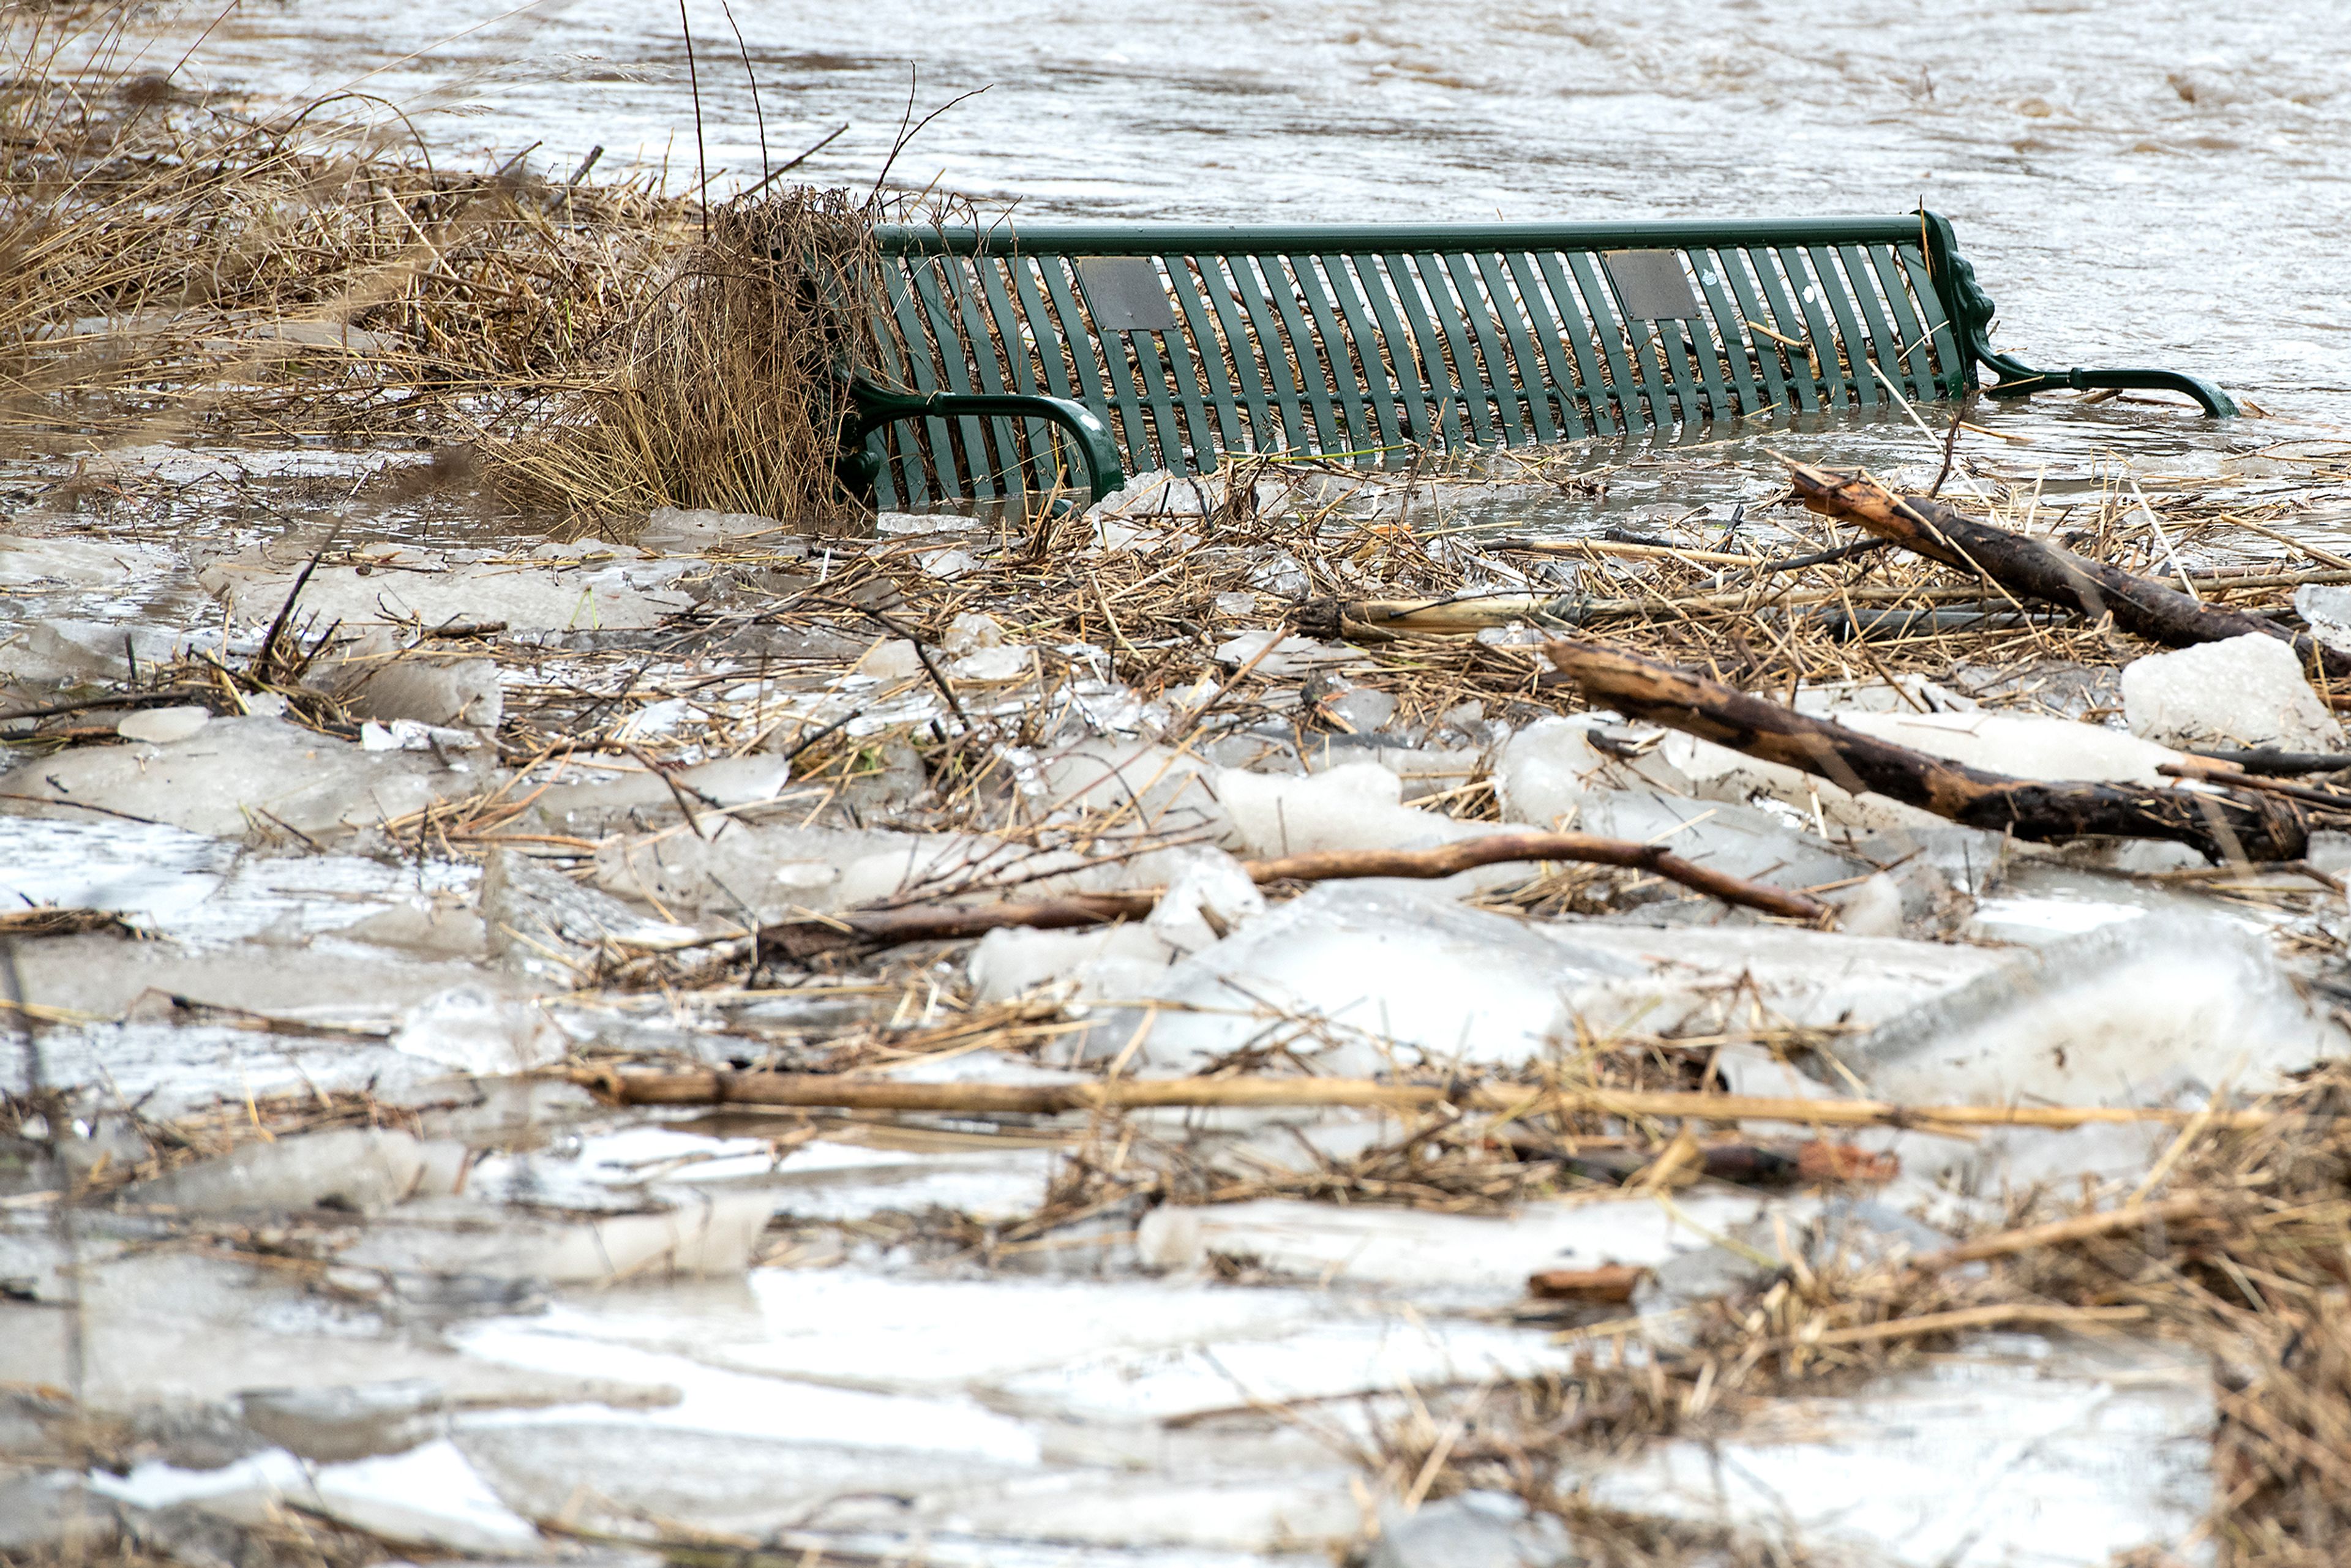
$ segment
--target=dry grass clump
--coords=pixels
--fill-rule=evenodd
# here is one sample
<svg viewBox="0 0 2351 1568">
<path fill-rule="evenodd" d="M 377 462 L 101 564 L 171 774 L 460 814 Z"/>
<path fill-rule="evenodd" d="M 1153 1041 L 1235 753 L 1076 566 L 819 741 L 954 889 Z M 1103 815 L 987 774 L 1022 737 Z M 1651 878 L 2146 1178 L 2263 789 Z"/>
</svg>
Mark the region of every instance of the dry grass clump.
<svg viewBox="0 0 2351 1568">
<path fill-rule="evenodd" d="M 601 185 L 541 180 L 515 159 L 486 173 L 445 170 L 396 110 L 359 94 L 334 95 L 286 116 L 256 115 L 230 98 L 187 93 L 162 75 L 75 68 L 69 58 L 104 57 L 127 13 L 110 6 L 73 16 L 16 10 L 0 16 L 0 426 L 148 441 L 192 433 L 364 438 L 419 434 L 479 447 L 484 476 L 512 504 L 597 517 L 672 504 L 805 519 L 836 508 L 833 458 L 872 269 L 872 212 L 838 192 L 789 191 L 705 212 L 643 179 Z"/>
<path fill-rule="evenodd" d="M 853 206 L 844 192 L 799 189 L 713 208 L 705 235 L 623 331 L 608 338 L 578 394 L 556 406 L 528 436 L 490 451 L 494 477 L 509 499 L 573 514 L 615 515 L 674 505 L 805 521 L 843 508 L 847 500 L 833 477 L 850 372 L 861 362 L 867 299 L 878 276 L 871 206 Z"/>
</svg>

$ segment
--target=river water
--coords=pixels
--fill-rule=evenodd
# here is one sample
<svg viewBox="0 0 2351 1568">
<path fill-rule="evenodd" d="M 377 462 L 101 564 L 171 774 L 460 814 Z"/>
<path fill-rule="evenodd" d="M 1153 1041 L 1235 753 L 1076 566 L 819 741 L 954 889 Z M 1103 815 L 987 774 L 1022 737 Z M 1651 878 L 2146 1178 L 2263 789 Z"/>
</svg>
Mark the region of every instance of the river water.
<svg viewBox="0 0 2351 1568">
<path fill-rule="evenodd" d="M 2351 37 L 2335 0 L 2220 7 L 2194 0 L 2041 0 L 1960 13 L 1908 0 L 1676 0 L 1576 5 L 1464 0 L 1438 10 L 1386 0 L 1206 0 L 1191 5 L 1009 0 L 977 5 L 739 0 L 729 17 L 716 0 L 691 0 L 705 152 L 719 193 L 756 180 L 762 160 L 747 53 L 772 163 L 849 127 L 802 167 L 814 183 L 867 185 L 881 170 L 913 92 L 916 115 L 974 93 L 927 127 L 890 170 L 893 187 L 963 193 L 988 209 L 1063 217 L 1251 221 L 1555 219 L 1907 212 L 1921 202 L 1950 217 L 2003 314 L 1995 340 L 2022 357 L 2053 364 L 2149 362 L 2196 371 L 2274 411 L 2336 421 L 2351 413 L 2351 327 L 2340 247 L 2351 217 Z M 436 147 L 471 145 L 500 160 L 534 142 L 533 165 L 561 175 L 598 143 L 608 159 L 666 166 L 674 189 L 696 184 L 694 95 L 674 5 L 551 0 L 501 16 L 496 0 L 301 0 L 235 9 L 194 52 L 185 75 L 294 99 L 354 83 L 410 110 Z M 160 33 L 149 64 L 176 57 L 210 13 Z"/>
</svg>

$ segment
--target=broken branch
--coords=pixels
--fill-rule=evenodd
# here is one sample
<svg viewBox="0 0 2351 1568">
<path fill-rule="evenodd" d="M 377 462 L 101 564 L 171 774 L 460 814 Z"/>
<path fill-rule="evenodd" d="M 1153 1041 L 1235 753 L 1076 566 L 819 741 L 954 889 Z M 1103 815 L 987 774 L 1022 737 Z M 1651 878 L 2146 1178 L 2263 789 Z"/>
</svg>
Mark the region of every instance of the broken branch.
<svg viewBox="0 0 2351 1568">
<path fill-rule="evenodd" d="M 2203 791 L 2090 782 L 2023 779 L 1978 769 L 1876 738 L 1650 660 L 1597 645 L 1561 641 L 1545 645 L 1555 666 L 1593 702 L 1830 780 L 1853 793 L 1874 792 L 1964 824 L 2040 842 L 2096 835 L 2165 840 L 2189 844 L 2212 860 L 2285 861 L 2302 858 L 2307 844 L 2307 821 L 2293 802 L 2267 796 L 2241 800 Z"/>
<path fill-rule="evenodd" d="M 1816 922 L 1831 913 L 1828 906 L 1804 894 L 1776 888 L 1687 860 L 1658 846 L 1570 831 L 1489 835 L 1428 849 L 1322 852 L 1243 863 L 1243 869 L 1257 884 L 1380 877 L 1437 879 L 1486 865 L 1520 862 L 1578 862 L 1644 871 L 1721 900 L 1785 918 Z M 1160 889 L 1066 894 L 1050 899 L 919 906 L 802 918 L 764 926 L 758 936 L 761 959 L 801 963 L 821 955 L 931 940 L 961 940 L 1005 927 L 1070 930 L 1146 916 L 1158 903 Z"/>
<path fill-rule="evenodd" d="M 2175 648 L 2254 633 L 2277 638 L 2293 645 L 2305 664 L 2333 675 L 2351 675 L 2351 657 L 2262 617 L 2210 607 L 2177 589 L 1975 519 L 1928 497 L 1897 496 L 1865 476 L 1842 475 L 1791 460 L 1791 482 L 1812 511 L 1854 521 L 1880 538 L 1957 570 L 1990 578 L 2021 598 L 2035 599 L 2077 612 L 2094 622 L 2111 613 L 2117 628 Z"/>
</svg>

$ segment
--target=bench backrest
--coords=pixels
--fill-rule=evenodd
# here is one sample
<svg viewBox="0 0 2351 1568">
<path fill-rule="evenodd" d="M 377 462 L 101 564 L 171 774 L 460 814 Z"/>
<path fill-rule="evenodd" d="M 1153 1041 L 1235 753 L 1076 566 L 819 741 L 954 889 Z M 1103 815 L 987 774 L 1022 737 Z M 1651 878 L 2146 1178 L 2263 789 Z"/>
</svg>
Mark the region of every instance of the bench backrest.
<svg viewBox="0 0 2351 1568">
<path fill-rule="evenodd" d="M 1130 471 L 1208 472 L 1230 454 L 1351 455 L 1367 461 L 1412 446 L 1510 445 L 1693 424 L 1739 414 L 1888 405 L 1887 382 L 1913 402 L 1959 395 L 1974 379 L 1947 308 L 1950 231 L 1932 214 L 1885 218 L 1469 226 L 1196 227 L 1156 225 L 883 228 L 879 235 L 887 308 L 876 324 L 882 376 L 913 392 L 1041 393 L 1081 401 L 1111 426 Z M 1046 423 L 1023 418 L 907 419 L 872 436 L 883 507 L 1050 489 L 1070 482 Z"/>
</svg>

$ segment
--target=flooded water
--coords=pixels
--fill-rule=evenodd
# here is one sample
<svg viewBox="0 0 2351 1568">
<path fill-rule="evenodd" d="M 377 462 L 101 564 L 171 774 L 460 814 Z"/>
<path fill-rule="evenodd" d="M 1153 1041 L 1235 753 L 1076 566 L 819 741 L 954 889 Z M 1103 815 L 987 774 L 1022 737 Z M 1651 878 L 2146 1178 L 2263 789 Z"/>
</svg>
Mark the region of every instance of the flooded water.
<svg viewBox="0 0 2351 1568">
<path fill-rule="evenodd" d="M 1923 204 L 1949 216 L 2002 313 L 1995 340 L 2031 362 L 2177 365 L 2276 410 L 2340 422 L 2351 410 L 2351 329 L 2338 245 L 2351 226 L 2351 36 L 2334 0 L 2221 8 L 2188 0 L 2043 0 L 1961 13 L 1905 0 L 1782 5 L 1742 0 L 1534 5 L 1471 0 L 1434 12 L 1392 0 L 1208 0 L 1186 6 L 1025 0 L 976 6 L 745 0 L 729 18 L 710 0 L 691 7 L 710 187 L 720 193 L 756 180 L 763 161 L 744 53 L 756 77 L 771 163 L 849 129 L 801 167 L 811 182 L 866 186 L 880 172 L 913 92 L 916 115 L 975 93 L 927 126 L 891 169 L 892 184 L 1042 216 L 1251 222 L 1547 220 L 1902 212 Z M 189 63 L 192 76 L 297 99 L 355 82 L 414 113 L 429 138 L 567 173 L 588 151 L 668 170 L 672 189 L 697 183 L 694 106 L 674 6 L 552 0 L 507 15 L 480 0 L 298 0 L 232 12 Z"/>
</svg>

